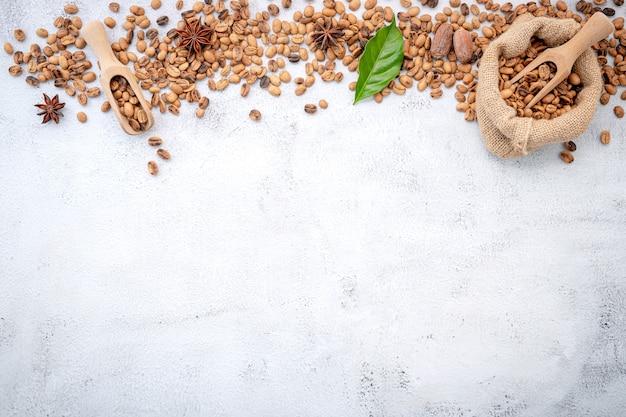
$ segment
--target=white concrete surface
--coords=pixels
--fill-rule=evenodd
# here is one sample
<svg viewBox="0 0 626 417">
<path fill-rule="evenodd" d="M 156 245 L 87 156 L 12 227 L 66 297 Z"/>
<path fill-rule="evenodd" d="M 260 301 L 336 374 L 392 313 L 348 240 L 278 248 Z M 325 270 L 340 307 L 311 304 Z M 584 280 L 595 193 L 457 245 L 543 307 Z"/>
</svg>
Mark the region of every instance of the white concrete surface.
<svg viewBox="0 0 626 417">
<path fill-rule="evenodd" d="M 616 120 L 610 107 L 601 107 L 587 133 L 577 141 L 576 161 L 568 166 L 559 159 L 560 145 L 546 148 L 520 160 L 499 160 L 484 149 L 476 124 L 467 124 L 455 110 L 451 91 L 437 102 L 413 89 L 404 96 L 389 96 L 381 106 L 370 100 L 353 106 L 348 84 L 356 78 L 349 72 L 341 84 L 318 83 L 301 98 L 291 94 L 289 86 L 278 99 L 255 87 L 247 99 L 238 97 L 238 87 L 209 95 L 211 102 L 205 119 L 196 120 L 193 106 L 184 106 L 179 117 L 157 114 L 155 129 L 138 137 L 126 137 L 111 116 L 100 112 L 101 97 L 84 108 L 61 93 L 68 104 L 61 124 L 40 125 L 33 105 L 54 86 L 31 87 L 6 73 L 12 58 L 1 54 L 0 146 L 0 416 L 243 416 L 616 417 L 626 415 L 626 201 L 624 120 Z M 0 9 L 3 43 L 15 27 L 24 27 L 31 42 L 39 25 L 50 28 L 64 1 L 7 0 Z M 147 174 L 146 163 L 155 156 L 145 140 L 157 133 L 173 155 L 156 178 Z M 84 21 L 108 16 L 107 2 L 77 1 Z M 324 98 L 330 107 L 313 115 L 304 114 L 303 105 Z M 606 147 L 597 140 L 602 129 L 612 130 L 613 142 Z M 253 107 L 263 112 L 260 123 L 247 118 Z M 75 114 L 84 109 L 90 122 L 78 124 Z M 290 67 L 294 76 L 304 74 L 303 64 Z M 176 17 L 172 4 L 161 11 Z M 294 10 L 308 3 L 294 0 Z M 399 2 L 379 1 L 397 8 Z"/>
</svg>

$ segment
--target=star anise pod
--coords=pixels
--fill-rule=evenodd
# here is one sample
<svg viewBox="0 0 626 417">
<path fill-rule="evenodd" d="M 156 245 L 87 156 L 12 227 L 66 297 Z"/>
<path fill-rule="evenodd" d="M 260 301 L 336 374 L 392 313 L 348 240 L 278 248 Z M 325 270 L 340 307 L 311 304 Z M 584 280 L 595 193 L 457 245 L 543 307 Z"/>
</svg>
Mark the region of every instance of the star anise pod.
<svg viewBox="0 0 626 417">
<path fill-rule="evenodd" d="M 38 117 L 42 115 L 44 116 L 42 123 L 43 125 L 51 120 L 58 124 L 59 122 L 59 118 L 64 116 L 61 110 L 65 105 L 65 103 L 61 103 L 57 94 L 52 99 L 44 93 L 44 104 L 37 104 L 34 106 L 44 111 L 37 113 Z"/>
<path fill-rule="evenodd" d="M 213 29 L 200 23 L 200 21 L 196 19 L 186 19 L 184 20 L 186 28 L 182 30 L 176 30 L 180 38 L 179 46 L 187 49 L 196 56 L 201 55 L 203 47 L 212 44 L 211 38 L 214 32 Z"/>
<path fill-rule="evenodd" d="M 311 34 L 315 47 L 320 50 L 325 51 L 329 48 L 337 48 L 339 45 L 338 41 L 344 34 L 344 30 L 338 27 L 332 19 L 328 17 L 324 17 L 317 20 L 315 24 L 313 33 Z"/>
</svg>

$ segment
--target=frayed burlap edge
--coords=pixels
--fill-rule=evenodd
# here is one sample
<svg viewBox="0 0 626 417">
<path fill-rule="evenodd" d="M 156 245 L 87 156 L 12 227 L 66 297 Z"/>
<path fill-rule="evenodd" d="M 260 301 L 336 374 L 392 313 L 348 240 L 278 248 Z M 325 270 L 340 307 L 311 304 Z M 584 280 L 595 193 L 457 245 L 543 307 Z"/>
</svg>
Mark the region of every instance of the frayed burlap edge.
<svg viewBox="0 0 626 417">
<path fill-rule="evenodd" d="M 485 145 L 489 151 L 502 158 L 513 158 L 523 156 L 548 144 L 572 140 L 582 135 L 593 118 L 602 89 L 601 72 L 595 55 L 591 49 L 584 52 L 576 61 L 573 69 L 580 77 L 584 87 L 578 94 L 575 108 L 556 118 L 549 120 L 538 120 L 528 117 L 518 117 L 515 110 L 502 99 L 499 88 L 499 57 L 510 58 L 521 55 L 530 45 L 531 37 L 536 36 L 542 39 L 549 47 L 557 46 L 567 41 L 580 29 L 580 25 L 572 19 L 560 19 L 522 15 L 514 23 L 509 30 L 491 43 L 482 56 L 480 63 L 476 102 L 476 114 Z"/>
</svg>

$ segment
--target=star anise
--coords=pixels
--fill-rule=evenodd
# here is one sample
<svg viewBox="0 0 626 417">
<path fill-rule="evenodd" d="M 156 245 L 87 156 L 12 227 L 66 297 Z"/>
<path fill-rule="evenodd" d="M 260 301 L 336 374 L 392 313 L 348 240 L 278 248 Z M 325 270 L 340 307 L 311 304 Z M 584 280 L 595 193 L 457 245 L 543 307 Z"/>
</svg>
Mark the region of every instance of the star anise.
<svg viewBox="0 0 626 417">
<path fill-rule="evenodd" d="M 200 23 L 200 21 L 196 19 L 186 19 L 184 20 L 186 28 L 182 30 L 176 30 L 180 37 L 179 46 L 188 49 L 193 54 L 197 56 L 201 55 L 203 47 L 206 46 L 211 45 L 212 41 L 211 38 L 214 32 L 213 29 Z"/>
<path fill-rule="evenodd" d="M 65 103 L 61 103 L 57 94 L 52 99 L 44 93 L 44 104 L 37 104 L 34 106 L 44 111 L 37 113 L 38 117 L 42 115 L 44 116 L 42 123 L 43 125 L 51 120 L 58 124 L 59 122 L 59 118 L 64 116 L 61 110 L 65 105 Z"/>
<path fill-rule="evenodd" d="M 337 48 L 339 45 L 339 40 L 344 34 L 344 30 L 338 27 L 332 19 L 328 17 L 324 17 L 317 20 L 315 24 L 313 33 L 311 34 L 315 47 L 320 50 L 325 51 L 329 48 Z"/>
</svg>

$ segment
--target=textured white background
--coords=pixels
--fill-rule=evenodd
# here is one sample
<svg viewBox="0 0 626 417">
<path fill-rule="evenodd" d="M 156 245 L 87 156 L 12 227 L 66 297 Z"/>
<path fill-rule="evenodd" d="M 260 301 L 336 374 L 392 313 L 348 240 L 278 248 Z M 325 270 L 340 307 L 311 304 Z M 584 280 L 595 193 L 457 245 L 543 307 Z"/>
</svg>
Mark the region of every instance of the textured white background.
<svg viewBox="0 0 626 417">
<path fill-rule="evenodd" d="M 626 415 L 626 201 L 624 120 L 615 119 L 610 107 L 601 107 L 587 133 L 577 141 L 576 162 L 569 166 L 559 159 L 560 145 L 550 146 L 520 160 L 499 160 L 484 149 L 477 125 L 466 123 L 455 110 L 452 91 L 436 102 L 413 89 L 404 96 L 389 96 L 381 106 L 368 99 L 354 107 L 348 85 L 357 76 L 348 72 L 341 84 L 317 82 L 303 97 L 296 97 L 290 84 L 277 99 L 254 86 L 248 99 L 239 98 L 238 86 L 217 94 L 200 85 L 211 101 L 205 119 L 196 120 L 193 106 L 185 105 L 179 117 L 156 113 L 155 129 L 139 137 L 125 137 L 111 114 L 100 113 L 101 96 L 84 108 L 62 93 L 67 115 L 59 125 L 41 125 L 32 105 L 56 90 L 50 85 L 33 88 L 6 73 L 11 57 L 1 54 L 0 146 L 0 416 L 245 416 L 616 417 Z M 29 45 L 38 26 L 52 27 L 52 21 L 62 10 L 63 1 L 5 0 L 0 10 L 3 43 L 17 26 L 27 30 Z M 162 136 L 173 157 L 155 178 L 147 174 L 146 162 L 156 156 L 145 140 L 153 133 Z M 107 2 L 77 1 L 84 21 L 109 16 Z M 330 108 L 308 116 L 302 107 L 324 97 Z M 610 129 L 614 140 L 606 147 L 597 140 L 601 130 Z M 90 121 L 82 126 L 75 119 L 77 111 L 86 110 Z M 151 18 L 166 12 L 175 21 L 173 0 Z M 260 123 L 247 118 L 253 107 L 263 112 Z M 292 76 L 304 75 L 304 64 L 289 66 Z M 251 1 L 253 11 L 266 7 L 267 1 Z M 380 2 L 400 11 L 397 0 Z M 292 12 L 309 3 L 295 0 Z M 117 27 L 110 39 L 123 34 Z"/>
</svg>

